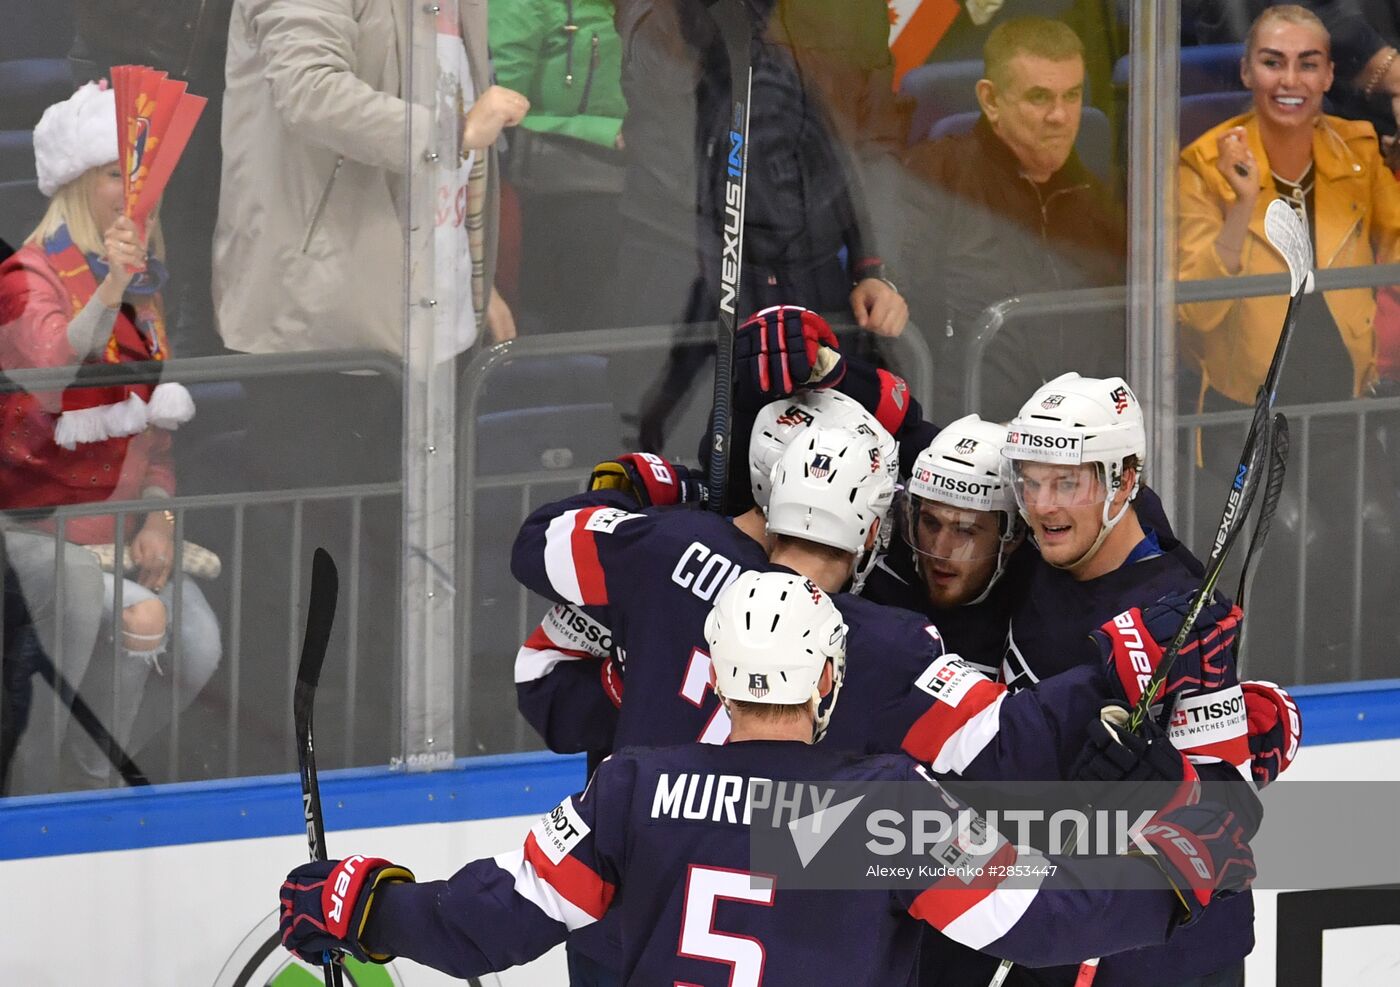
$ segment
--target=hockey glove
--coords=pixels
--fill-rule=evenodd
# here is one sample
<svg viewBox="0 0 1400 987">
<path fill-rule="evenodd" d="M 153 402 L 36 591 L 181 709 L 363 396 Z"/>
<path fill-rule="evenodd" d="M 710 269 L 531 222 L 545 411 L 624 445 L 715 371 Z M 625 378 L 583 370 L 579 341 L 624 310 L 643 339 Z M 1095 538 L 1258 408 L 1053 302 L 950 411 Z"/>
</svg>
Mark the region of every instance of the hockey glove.
<svg viewBox="0 0 1400 987">
<path fill-rule="evenodd" d="M 1114 703 L 1105 706 L 1087 728 L 1088 739 L 1070 771 L 1070 778 L 1086 784 L 1086 801 L 1100 809 L 1125 809 L 1135 816 L 1144 811 L 1165 812 L 1199 801 L 1200 779 L 1193 765 L 1173 744 L 1163 729 L 1152 718 L 1145 719 L 1139 735 L 1128 731 L 1129 708 L 1125 705 Z"/>
<path fill-rule="evenodd" d="M 381 858 L 354 855 L 343 860 L 316 861 L 302 865 L 290 872 L 280 891 L 280 931 L 283 946 L 309 963 L 320 966 L 327 951 L 341 951 L 365 962 L 388 963 L 393 955 L 371 953 L 360 941 L 377 888 L 382 884 L 415 881 L 412 873 Z"/>
<path fill-rule="evenodd" d="M 1248 721 L 1248 740 L 1252 760 L 1251 768 L 1256 787 L 1262 790 L 1289 767 L 1297 753 L 1302 737 L 1301 716 L 1297 706 L 1285 690 L 1271 682 L 1259 681 L 1241 682 Z"/>
<path fill-rule="evenodd" d="M 1161 658 L 1185 619 L 1194 590 L 1167 596 L 1145 609 L 1133 608 L 1118 615 L 1090 634 L 1107 666 L 1109 680 L 1115 693 L 1131 705 L 1136 704 Z M 1210 691 L 1227 683 L 1232 665 L 1233 651 L 1243 613 L 1239 608 L 1217 598 L 1203 608 L 1166 678 L 1165 687 L 1154 699 L 1155 705 L 1186 686 L 1198 691 Z"/>
<path fill-rule="evenodd" d="M 672 506 L 680 504 L 703 506 L 706 498 L 705 477 L 698 472 L 681 465 L 675 465 L 655 454 L 643 452 L 623 454 L 616 459 L 598 464 L 593 470 L 589 483 L 589 490 L 619 490 L 633 497 L 641 508 Z"/>
<path fill-rule="evenodd" d="M 1157 851 L 1150 859 L 1161 868 L 1188 914 L 1181 924 L 1187 924 L 1197 918 L 1212 899 L 1231 895 L 1247 889 L 1256 875 L 1253 853 L 1244 838 L 1243 828 L 1232 812 L 1214 803 L 1177 808 L 1142 828 L 1141 837 Z"/>
<path fill-rule="evenodd" d="M 769 401 L 788 396 L 804 388 L 823 389 L 837 385 L 845 375 L 845 362 L 839 351 L 839 343 L 828 322 L 818 314 L 801 307 L 781 305 L 765 309 L 750 317 L 736 332 L 734 347 L 736 383 L 743 394 Z"/>
</svg>

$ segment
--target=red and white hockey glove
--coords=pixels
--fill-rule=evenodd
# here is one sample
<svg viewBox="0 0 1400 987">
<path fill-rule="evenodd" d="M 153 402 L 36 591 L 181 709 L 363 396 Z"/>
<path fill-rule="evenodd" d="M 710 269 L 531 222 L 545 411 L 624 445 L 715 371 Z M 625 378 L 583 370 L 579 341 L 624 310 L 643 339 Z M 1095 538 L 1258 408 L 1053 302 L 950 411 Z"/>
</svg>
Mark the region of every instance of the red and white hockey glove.
<svg viewBox="0 0 1400 987">
<path fill-rule="evenodd" d="M 1136 704 L 1150 680 L 1153 672 L 1184 620 L 1194 591 L 1169 595 L 1146 609 L 1132 608 L 1106 622 L 1090 635 L 1106 664 L 1110 682 L 1116 692 L 1131 705 Z M 1165 687 L 1154 699 L 1155 705 L 1184 687 L 1203 692 L 1219 688 L 1227 682 L 1242 613 L 1241 609 L 1217 598 L 1203 608 L 1166 678 Z"/>
<path fill-rule="evenodd" d="M 1260 681 L 1241 682 L 1248 721 L 1248 739 L 1251 756 L 1251 770 L 1257 789 L 1263 789 L 1287 769 L 1295 758 L 1301 742 L 1302 730 L 1301 716 L 1296 704 L 1285 690 L 1272 682 Z"/>
<path fill-rule="evenodd" d="M 596 465 L 589 480 L 589 490 L 619 490 L 632 496 L 641 508 L 672 506 L 681 504 L 704 506 L 706 490 L 703 475 L 684 466 L 673 464 L 657 454 L 643 452 L 625 454 L 613 460 Z"/>
<path fill-rule="evenodd" d="M 1257 875 L 1253 855 L 1244 837 L 1243 827 L 1232 812 L 1213 802 L 1171 810 L 1141 829 L 1142 838 L 1158 852 L 1150 858 L 1162 869 L 1189 914 L 1182 924 L 1194 921 L 1214 898 L 1225 897 L 1247 889 Z"/>
<path fill-rule="evenodd" d="M 737 330 L 734 344 L 735 378 L 741 393 L 768 401 L 780 399 L 803 389 L 823 389 L 837 385 L 845 374 L 845 362 L 839 351 L 839 343 L 828 322 L 819 314 L 797 306 L 780 305 L 765 309 L 752 316 Z"/>
<path fill-rule="evenodd" d="M 388 963 L 393 955 L 371 953 L 360 941 L 376 891 L 380 886 L 390 883 L 414 883 L 415 877 L 410 871 L 381 858 L 353 855 L 342 860 L 317 861 L 301 865 L 290 872 L 279 893 L 281 941 L 284 947 L 312 965 L 322 965 L 328 952 L 345 952 L 363 962 Z"/>
</svg>

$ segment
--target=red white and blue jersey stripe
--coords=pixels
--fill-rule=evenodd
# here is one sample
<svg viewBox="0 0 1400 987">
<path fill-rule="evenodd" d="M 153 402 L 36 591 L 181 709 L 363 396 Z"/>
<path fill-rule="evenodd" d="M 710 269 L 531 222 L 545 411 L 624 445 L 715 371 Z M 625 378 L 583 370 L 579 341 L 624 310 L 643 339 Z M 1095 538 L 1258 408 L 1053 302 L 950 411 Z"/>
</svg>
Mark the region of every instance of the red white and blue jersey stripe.
<svg viewBox="0 0 1400 987">
<path fill-rule="evenodd" d="M 933 784 L 910 760 L 899 755 L 864 757 L 794 742 L 755 741 L 722 746 L 698 745 L 622 752 L 603 762 L 585 793 L 567 799 L 537 822 L 519 850 L 470 863 L 446 881 L 392 885 L 379 891 L 362 939 L 377 952 L 394 953 L 464 978 L 524 963 L 607 914 L 617 916 L 622 933 L 622 982 L 708 987 L 810 987 L 814 984 L 906 985 L 915 983 L 922 923 L 971 948 L 1034 965 L 1061 963 L 1165 940 L 1177 911 L 1176 899 L 1163 880 L 1160 891 L 1091 890 L 1129 883 L 1107 877 L 1110 869 L 1135 869 L 1138 887 L 1158 873 L 1152 863 L 1138 858 L 1044 858 L 997 839 L 994 852 L 998 864 L 1055 864 L 1054 873 L 1029 886 L 1004 887 L 1005 877 L 988 872 L 971 882 L 951 876 L 906 888 L 826 891 L 784 888 L 781 878 L 750 871 L 750 831 L 742 801 L 737 812 L 678 813 L 667 797 L 678 778 L 738 780 L 734 791 L 747 794 L 751 780 L 818 782 L 899 781 Z"/>
</svg>

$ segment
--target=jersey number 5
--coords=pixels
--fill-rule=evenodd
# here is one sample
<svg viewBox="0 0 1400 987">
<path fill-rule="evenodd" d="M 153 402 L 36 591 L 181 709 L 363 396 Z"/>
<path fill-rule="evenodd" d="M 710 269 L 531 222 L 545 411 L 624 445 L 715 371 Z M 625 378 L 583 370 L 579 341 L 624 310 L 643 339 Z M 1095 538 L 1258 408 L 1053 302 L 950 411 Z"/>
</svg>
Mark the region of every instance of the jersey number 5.
<svg viewBox="0 0 1400 987">
<path fill-rule="evenodd" d="M 762 944 L 753 937 L 714 931 L 713 925 L 717 900 L 743 902 L 772 907 L 777 878 L 770 875 L 708 867 L 692 864 L 688 869 L 678 955 L 687 958 L 726 964 L 731 968 L 729 987 L 761 987 L 765 956 Z M 677 980 L 674 987 L 694 987 Z"/>
</svg>

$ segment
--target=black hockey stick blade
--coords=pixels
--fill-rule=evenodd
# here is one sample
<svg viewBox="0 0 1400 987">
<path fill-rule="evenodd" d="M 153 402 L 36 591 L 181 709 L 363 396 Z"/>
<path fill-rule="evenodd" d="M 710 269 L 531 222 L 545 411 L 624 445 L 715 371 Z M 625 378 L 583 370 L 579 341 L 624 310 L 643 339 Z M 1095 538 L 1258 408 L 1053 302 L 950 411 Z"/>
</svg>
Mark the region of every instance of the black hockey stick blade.
<svg viewBox="0 0 1400 987">
<path fill-rule="evenodd" d="M 323 818 L 316 767 L 312 724 L 315 696 L 332 629 L 338 596 L 338 572 L 328 552 L 319 547 L 314 551 L 306 626 L 293 697 L 293 709 L 303 806 L 310 860 L 318 861 L 327 859 Z M 323 955 L 322 970 L 326 987 L 343 987 L 342 968 L 338 959 L 328 952 Z"/>
<path fill-rule="evenodd" d="M 1286 476 L 1291 443 L 1287 419 L 1281 412 L 1274 416 L 1273 433 L 1267 479 L 1264 489 L 1259 514 L 1245 554 L 1236 595 L 1236 603 L 1247 612 L 1246 600 L 1251 591 L 1255 574 L 1252 563 L 1257 552 L 1261 552 L 1267 540 L 1273 518 L 1277 510 Z M 1237 671 L 1242 677 L 1243 644 L 1248 623 L 1246 619 L 1240 626 L 1236 643 Z"/>
<path fill-rule="evenodd" d="M 1274 417 L 1267 479 L 1264 488 L 1260 511 L 1246 551 L 1235 601 L 1243 607 L 1253 572 L 1251 566 L 1256 553 L 1262 550 L 1267 539 L 1273 517 L 1277 510 L 1286 475 L 1291 443 L 1287 418 L 1281 413 L 1276 413 Z"/>
<path fill-rule="evenodd" d="M 722 165 L 724 169 L 724 200 L 721 238 L 719 315 L 716 328 L 716 362 L 713 393 L 711 445 L 706 477 L 707 503 L 713 511 L 724 513 L 731 448 L 733 387 L 733 349 L 740 296 L 749 148 L 749 124 L 752 77 L 750 53 L 753 20 L 746 0 L 718 0 L 709 8 L 728 55 L 732 93 Z"/>
</svg>

